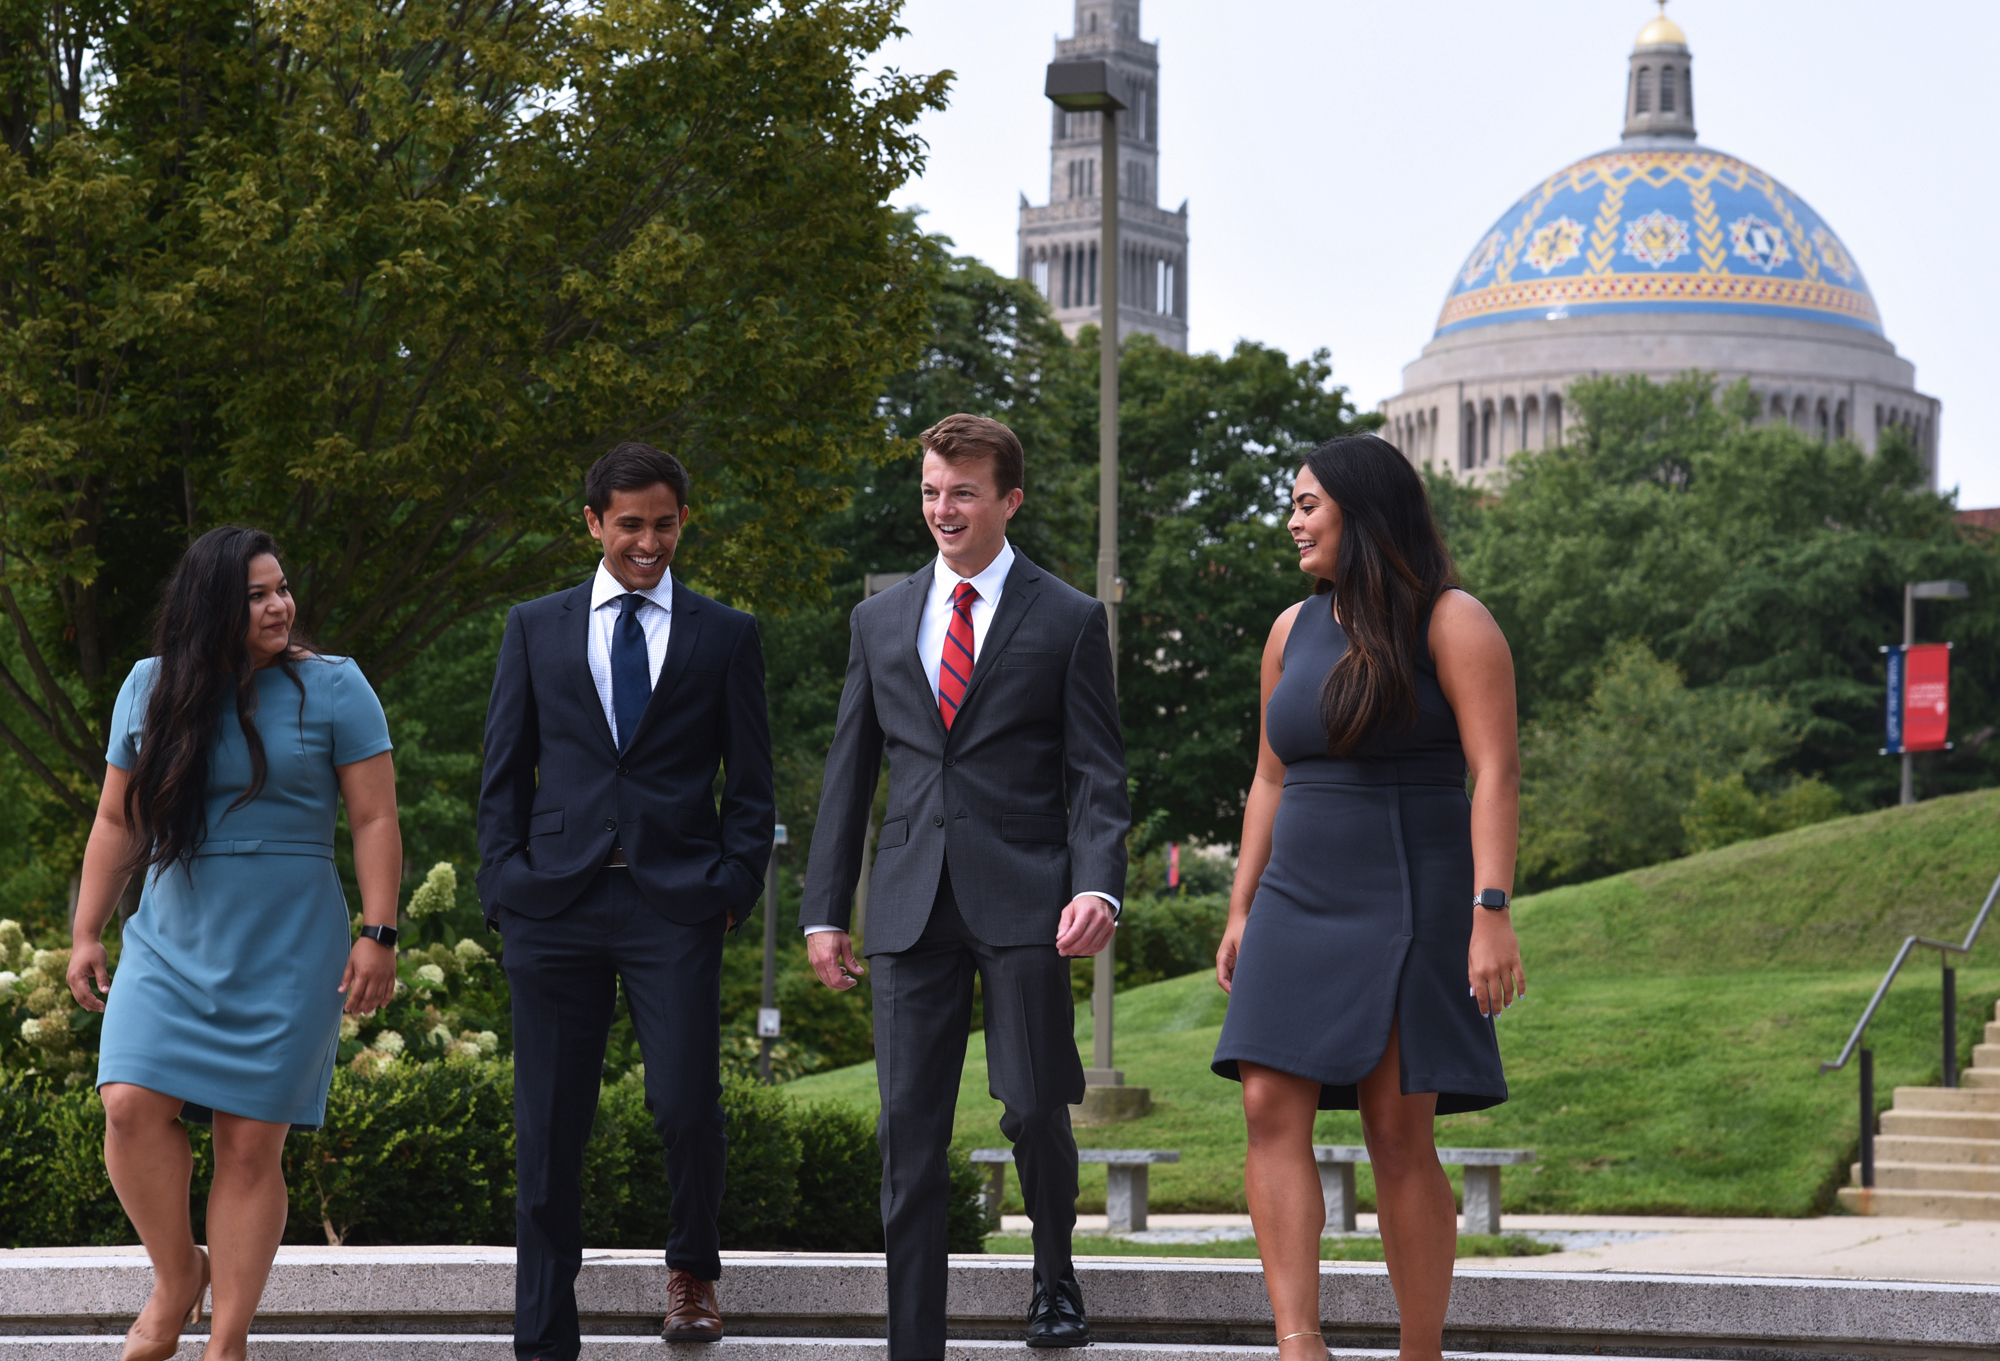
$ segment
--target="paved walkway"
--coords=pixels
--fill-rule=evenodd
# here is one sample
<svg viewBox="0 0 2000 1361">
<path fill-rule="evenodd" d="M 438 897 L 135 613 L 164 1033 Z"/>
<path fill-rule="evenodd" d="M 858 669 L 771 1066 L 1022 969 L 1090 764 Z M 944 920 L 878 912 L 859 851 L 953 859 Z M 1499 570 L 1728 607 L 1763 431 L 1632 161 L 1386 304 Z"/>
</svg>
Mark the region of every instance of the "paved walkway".
<svg viewBox="0 0 2000 1361">
<path fill-rule="evenodd" d="M 1840 1215 L 1798 1220 L 1648 1216 L 1573 1216 L 1506 1214 L 1503 1230 L 1560 1243 L 1564 1251 L 1530 1258 L 1461 1259 L 1461 1264 L 1545 1271 L 1605 1271 L 1955 1282 L 2000 1284 L 2000 1221 L 1959 1221 Z M 1148 1232 L 1131 1237 L 1158 1243 L 1161 1256 L 1173 1256 L 1173 1243 L 1250 1235 L 1248 1216 L 1154 1214 L 1150 1215 Z M 1106 1232 L 1105 1216 L 1083 1216 L 1077 1221 L 1080 1236 Z M 1003 1218 L 1002 1233 L 1026 1234 L 1031 1226 L 1024 1215 Z M 1359 1215 L 1360 1231 L 1376 1232 L 1375 1215 Z M 1078 1243 L 1078 1255 L 1088 1255 L 1087 1240 Z"/>
</svg>

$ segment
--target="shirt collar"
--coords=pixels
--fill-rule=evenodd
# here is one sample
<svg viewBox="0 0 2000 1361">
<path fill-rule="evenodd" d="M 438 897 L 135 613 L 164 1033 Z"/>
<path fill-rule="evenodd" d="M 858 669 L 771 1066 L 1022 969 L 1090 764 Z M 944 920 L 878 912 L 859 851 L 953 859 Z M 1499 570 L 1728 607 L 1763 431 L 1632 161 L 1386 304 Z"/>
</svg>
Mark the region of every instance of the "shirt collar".
<svg viewBox="0 0 2000 1361">
<path fill-rule="evenodd" d="M 604 562 L 600 558 L 592 583 L 591 606 L 593 611 L 631 592 L 611 574 Z M 674 581 L 669 569 L 656 587 L 639 593 L 642 597 L 671 614 Z"/>
<path fill-rule="evenodd" d="M 1009 542 L 1003 540 L 1002 548 L 991 564 L 974 577 L 964 579 L 946 563 L 941 554 L 934 560 L 934 581 L 943 598 L 947 600 L 960 581 L 969 581 L 981 599 L 990 604 L 997 602 L 1016 555 Z"/>
</svg>

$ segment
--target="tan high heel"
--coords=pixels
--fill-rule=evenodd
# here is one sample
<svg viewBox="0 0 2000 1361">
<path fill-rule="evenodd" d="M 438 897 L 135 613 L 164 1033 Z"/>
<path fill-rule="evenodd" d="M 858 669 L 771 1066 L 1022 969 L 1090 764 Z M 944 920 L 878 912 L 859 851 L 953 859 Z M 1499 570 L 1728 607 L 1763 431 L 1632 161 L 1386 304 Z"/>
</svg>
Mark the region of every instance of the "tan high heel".
<svg viewBox="0 0 2000 1361">
<path fill-rule="evenodd" d="M 170 1361 L 180 1350 L 180 1328 L 171 1338 L 165 1339 L 141 1333 L 136 1322 L 126 1335 L 124 1347 L 118 1361 Z M 200 1284 L 194 1299 L 180 1327 L 184 1328 L 200 1322 L 203 1304 L 211 1282 L 210 1259 L 205 1249 L 196 1247 L 201 1260 Z"/>
</svg>

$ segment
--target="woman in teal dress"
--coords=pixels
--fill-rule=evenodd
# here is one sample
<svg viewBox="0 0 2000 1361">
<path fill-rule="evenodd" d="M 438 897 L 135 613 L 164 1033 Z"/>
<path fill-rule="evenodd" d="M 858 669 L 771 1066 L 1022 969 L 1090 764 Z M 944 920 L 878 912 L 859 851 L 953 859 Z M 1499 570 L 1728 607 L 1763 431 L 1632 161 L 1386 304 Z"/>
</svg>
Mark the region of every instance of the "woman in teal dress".
<svg viewBox="0 0 2000 1361">
<path fill-rule="evenodd" d="M 287 1217 L 280 1153 L 288 1131 L 322 1123 L 343 1012 L 367 1013 L 389 1000 L 395 985 L 394 925 L 401 860 L 390 743 L 380 702 L 353 661 L 314 654 L 293 637 L 294 604 L 269 534 L 225 526 L 192 544 L 165 588 L 153 657 L 133 668 L 114 707 L 103 793 L 83 865 L 68 982 L 83 1007 L 105 1012 L 97 1080 L 107 1113 L 106 1169 L 155 1267 L 155 1290 L 127 1337 L 121 1361 L 164 1361 L 178 1351 L 180 1327 L 197 1319 L 212 1275 L 212 1324 L 204 1361 L 238 1361 Z M 215 1173 L 207 1209 L 208 1251 L 192 1242 L 187 1122 L 213 1123 Z M 366 928 L 352 940 L 348 905 L 332 858 L 339 802 L 347 804 Z M 138 907 L 124 926 L 114 987 L 101 935 L 132 873 L 146 876 Z"/>
</svg>

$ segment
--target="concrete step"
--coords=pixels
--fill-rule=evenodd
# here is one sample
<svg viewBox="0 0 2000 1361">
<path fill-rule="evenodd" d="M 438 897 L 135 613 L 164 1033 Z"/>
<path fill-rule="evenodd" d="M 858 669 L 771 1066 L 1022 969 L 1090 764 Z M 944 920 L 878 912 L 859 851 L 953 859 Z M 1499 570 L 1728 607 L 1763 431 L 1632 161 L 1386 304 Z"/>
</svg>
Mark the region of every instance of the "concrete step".
<svg viewBox="0 0 2000 1361">
<path fill-rule="evenodd" d="M 2000 1193 L 1934 1189 L 1894 1189 L 1878 1186 L 1872 1190 L 1853 1186 L 1841 1188 L 1838 1193 L 1839 1201 L 1853 1213 L 1916 1218 L 1964 1220 L 2000 1220 Z"/>
<path fill-rule="evenodd" d="M 1935 1111 L 1914 1111 L 1894 1109 L 1881 1114 L 1879 1128 L 1881 1133 L 1967 1139 L 2000 1140 L 2000 1113 Z"/>
<path fill-rule="evenodd" d="M 2000 1114 L 2000 1090 L 1984 1088 L 1898 1087 L 1894 1089 L 1894 1109 L 1899 1111 L 1954 1112 Z"/>
<path fill-rule="evenodd" d="M 1806 1354 L 1990 1361 L 2000 1313 L 2000 1285 L 1463 1268 L 1456 1272 L 1447 1322 L 1447 1346 L 1523 1354 L 1598 1352 L 1608 1355 L 1727 1356 L 1737 1361 L 1793 1361 Z M 259 1308 L 255 1361 L 506 1361 L 513 1299 L 513 1254 L 507 1249 L 296 1249 L 282 1250 Z M 720 1361 L 837 1361 L 880 1353 L 842 1350 L 880 1338 L 886 1304 L 885 1266 L 879 1254 L 725 1253 L 719 1299 L 731 1340 L 713 1353 Z M 1094 1332 L 1105 1341 L 1153 1347 L 1129 1356 L 1232 1355 L 1226 1349 L 1272 1343 L 1274 1330 L 1260 1265 L 1253 1259 L 1078 1258 L 1077 1271 Z M 117 1351 L 57 1351 L 116 1342 L 151 1289 L 145 1257 L 120 1249 L 0 1252 L 0 1333 L 12 1338 L 0 1361 L 112 1357 Z M 666 1303 L 666 1272 L 657 1253 L 587 1253 L 576 1290 L 585 1333 L 608 1340 L 584 1355 L 653 1346 Z M 1030 1287 L 1031 1259 L 987 1254 L 951 1259 L 946 1308 L 952 1338 L 1005 1344 L 953 1353 L 966 1361 L 1015 1356 Z M 1320 1271 L 1322 1326 L 1331 1345 L 1365 1349 L 1394 1342 L 1397 1314 L 1385 1269 L 1377 1264 L 1325 1263 Z"/>
<path fill-rule="evenodd" d="M 1988 1045 L 2000 1046 L 2000 1020 L 1984 1024 L 1984 1043 Z"/>
<path fill-rule="evenodd" d="M 475 1335 L 351 1335 L 257 1335 L 251 1350 L 257 1361 L 514 1361 L 509 1339 Z M 887 1361 L 887 1342 L 879 1339 L 763 1338 L 725 1338 L 721 1343 L 699 1348 L 615 1335 L 583 1338 L 583 1357 L 651 1357 L 661 1361 L 680 1361 L 691 1354 L 723 1361 Z M 28 1339 L 0 1337 L 0 1359 L 13 1361 L 115 1361 L 122 1341 L 114 1337 L 73 1336 Z M 1213 1357 L 1228 1360 L 1272 1357 L 1269 1346 L 1096 1343 L 1088 1355 L 1108 1361 L 1193 1361 Z M 1046 1361 L 1048 1354 L 1015 1343 L 968 1341 L 947 1344 L 947 1361 Z M 1396 1350 L 1334 1346 L 1329 1351 L 1333 1361 L 1394 1361 Z M 1447 1357 L 1495 1361 L 1557 1361 L 1546 1353 L 1446 1352 Z M 200 1343 L 191 1336 L 174 1361 L 199 1361 Z"/>
<path fill-rule="evenodd" d="M 1991 1088 L 2000 1087 L 2000 1068 L 1970 1068 L 1962 1071 L 1959 1076 L 1960 1083 L 1967 1088 Z"/>
<path fill-rule="evenodd" d="M 1971 1139 L 1881 1134 L 1876 1138 L 1876 1156 L 1879 1164 L 1888 1162 L 2000 1166 L 2000 1140 Z"/>
<path fill-rule="evenodd" d="M 1975 1067 L 1988 1068 L 2000 1068 L 2000 1042 L 1994 1042 L 1990 1041 L 1975 1045 L 1973 1052 L 1973 1063 Z"/>
<path fill-rule="evenodd" d="M 2000 1166 L 1982 1166 L 1965 1164 L 1894 1162 L 1878 1160 L 1874 1168 L 1877 1189 L 1958 1191 L 2000 1195 Z M 1858 1161 L 1851 1168 L 1853 1184 L 1859 1186 L 1861 1173 Z"/>
</svg>

